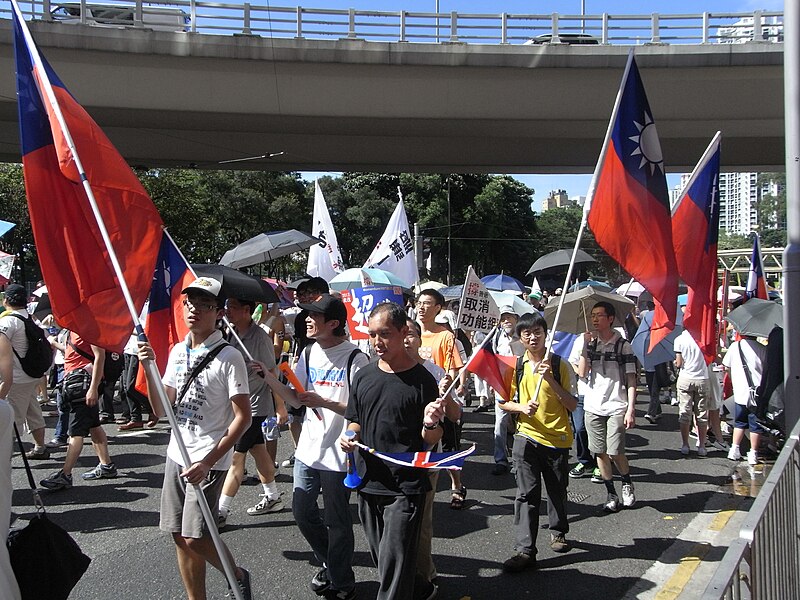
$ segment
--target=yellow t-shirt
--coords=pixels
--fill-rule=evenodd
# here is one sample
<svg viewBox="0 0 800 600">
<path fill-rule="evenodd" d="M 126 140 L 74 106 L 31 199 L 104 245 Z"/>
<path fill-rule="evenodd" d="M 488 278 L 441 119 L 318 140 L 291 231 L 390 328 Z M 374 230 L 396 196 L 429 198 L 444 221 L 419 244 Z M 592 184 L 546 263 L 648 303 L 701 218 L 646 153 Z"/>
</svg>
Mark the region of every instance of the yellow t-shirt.
<svg viewBox="0 0 800 600">
<path fill-rule="evenodd" d="M 543 381 L 539 394 L 539 406 L 535 413 L 530 416 L 518 413 L 517 433 L 525 436 L 544 445 L 557 448 L 571 448 L 573 440 L 573 435 L 568 411 L 560 402 L 556 393 L 547 381 Z M 535 393 L 540 376 L 532 372 L 532 364 L 527 352 L 523 359 L 523 374 L 520 384 L 519 398 L 515 400 L 521 404 L 527 404 Z M 569 363 L 561 358 L 559 370 L 561 386 L 569 393 L 573 393 L 572 389 Z M 513 399 L 516 392 L 516 374 L 512 382 L 511 394 Z"/>
</svg>

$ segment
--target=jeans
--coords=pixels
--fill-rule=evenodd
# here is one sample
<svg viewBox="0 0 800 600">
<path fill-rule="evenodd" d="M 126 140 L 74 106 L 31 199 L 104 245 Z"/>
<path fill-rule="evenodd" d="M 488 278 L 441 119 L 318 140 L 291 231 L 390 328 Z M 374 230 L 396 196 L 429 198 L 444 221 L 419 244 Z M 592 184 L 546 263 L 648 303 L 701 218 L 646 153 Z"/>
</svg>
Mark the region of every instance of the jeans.
<svg viewBox="0 0 800 600">
<path fill-rule="evenodd" d="M 589 449 L 588 442 L 588 435 L 585 424 L 584 400 L 584 396 L 581 395 L 576 397 L 578 400 L 576 409 L 570 415 L 572 422 L 576 447 L 576 454 L 578 462 L 590 469 L 596 468 L 596 461 Z"/>
<path fill-rule="evenodd" d="M 508 429 L 509 425 L 512 421 L 512 414 L 501 409 L 499 403 L 495 403 L 494 445 L 494 463 L 508 466 L 509 463 L 507 451 L 507 443 Z"/>
<path fill-rule="evenodd" d="M 660 388 L 657 376 L 655 371 L 646 371 L 645 373 L 647 386 L 649 394 L 649 404 L 647 414 L 653 417 L 655 417 L 663 412 L 660 405 Z"/>
<path fill-rule="evenodd" d="M 512 454 L 516 469 L 517 492 L 514 505 L 515 550 L 534 556 L 537 551 L 536 546 L 543 479 L 547 491 L 549 528 L 552 533 L 567 533 L 569 529 L 566 508 L 568 477 L 568 466 L 569 450 L 545 446 L 518 434 L 514 439 Z"/>
<path fill-rule="evenodd" d="M 139 364 L 138 356 L 129 354 L 124 354 L 124 368 L 122 374 L 122 384 L 120 390 L 120 395 L 124 405 L 122 416 L 127 417 L 129 421 L 143 421 L 143 410 L 152 415 L 147 397 L 135 389 L 135 385 Z"/>
<path fill-rule="evenodd" d="M 298 528 L 311 547 L 317 559 L 325 564 L 332 589 L 348 592 L 355 588 L 355 578 L 353 570 L 354 537 L 352 521 L 349 507 L 350 489 L 343 485 L 344 473 L 311 468 L 296 458 L 293 473 L 294 483 L 292 509 Z M 321 487 L 325 509 L 324 520 L 317 501 Z"/>
</svg>

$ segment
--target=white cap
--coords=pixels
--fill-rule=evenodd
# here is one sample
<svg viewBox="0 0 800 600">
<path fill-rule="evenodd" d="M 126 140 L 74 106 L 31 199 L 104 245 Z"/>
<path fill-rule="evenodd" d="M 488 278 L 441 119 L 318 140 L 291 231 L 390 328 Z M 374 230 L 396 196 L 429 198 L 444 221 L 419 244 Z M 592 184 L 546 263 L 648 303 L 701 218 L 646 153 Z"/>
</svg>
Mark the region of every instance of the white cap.
<svg viewBox="0 0 800 600">
<path fill-rule="evenodd" d="M 187 293 L 191 290 L 198 290 L 216 298 L 220 298 L 221 284 L 218 280 L 208 277 L 199 277 L 193 281 L 193 282 L 183 289 L 181 293 Z"/>
<path fill-rule="evenodd" d="M 515 315 L 517 314 L 513 306 L 509 305 L 504 305 L 499 307 L 500 313 L 501 315 L 505 313 L 513 314 Z"/>
</svg>

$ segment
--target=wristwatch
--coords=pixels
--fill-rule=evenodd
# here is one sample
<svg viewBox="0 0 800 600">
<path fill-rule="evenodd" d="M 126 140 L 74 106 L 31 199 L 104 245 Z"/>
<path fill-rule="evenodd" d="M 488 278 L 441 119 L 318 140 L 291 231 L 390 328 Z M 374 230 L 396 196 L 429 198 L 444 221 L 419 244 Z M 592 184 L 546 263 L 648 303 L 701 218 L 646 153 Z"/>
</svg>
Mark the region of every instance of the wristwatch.
<svg viewBox="0 0 800 600">
<path fill-rule="evenodd" d="M 423 423 L 423 427 L 425 430 L 432 431 L 436 429 L 440 426 L 440 422 L 437 421 L 437 422 L 432 425 L 430 425 Z"/>
</svg>

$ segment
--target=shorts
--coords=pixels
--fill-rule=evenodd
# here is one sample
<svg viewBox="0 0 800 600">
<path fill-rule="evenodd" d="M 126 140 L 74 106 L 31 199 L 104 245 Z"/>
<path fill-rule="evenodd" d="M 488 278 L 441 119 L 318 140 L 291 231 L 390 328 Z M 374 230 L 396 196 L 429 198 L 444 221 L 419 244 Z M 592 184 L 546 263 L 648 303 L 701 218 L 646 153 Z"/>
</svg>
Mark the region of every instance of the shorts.
<svg viewBox="0 0 800 600">
<path fill-rule="evenodd" d="M 234 452 L 245 453 L 258 444 L 263 444 L 265 440 L 262 428 L 262 424 L 266 417 L 264 416 L 254 416 L 250 427 L 245 432 L 234 446 Z"/>
<path fill-rule="evenodd" d="M 679 403 L 679 422 L 684 423 L 691 422 L 693 415 L 698 424 L 707 424 L 708 418 L 708 407 L 709 385 L 707 380 L 703 379 L 690 379 L 679 378 L 677 384 L 677 395 Z"/>
<path fill-rule="evenodd" d="M 593 454 L 624 455 L 625 447 L 625 437 L 626 431 L 624 422 L 625 412 L 607 416 L 598 415 L 585 411 L 585 423 L 588 436 L 588 443 L 589 449 Z"/>
<path fill-rule="evenodd" d="M 165 468 L 160 507 L 160 529 L 167 532 L 180 534 L 181 537 L 197 539 L 202 538 L 207 528 L 197 498 L 194 486 L 186 482 L 180 475 L 182 467 L 167 457 Z M 216 512 L 227 472 L 223 470 L 211 470 L 200 486 L 213 515 Z"/>
<path fill-rule="evenodd" d="M 27 383 L 14 383 L 8 391 L 6 399 L 12 407 L 14 411 L 14 415 L 16 426 L 20 429 L 24 426 L 28 433 L 45 427 L 45 423 L 42 411 L 37 398 L 37 388 L 39 385 L 39 380 Z"/>
<path fill-rule="evenodd" d="M 70 411 L 68 434 L 69 436 L 86 437 L 90 435 L 90 430 L 101 425 L 99 418 L 99 402 L 93 406 L 88 406 L 85 401 L 70 403 L 69 411 Z"/>
<path fill-rule="evenodd" d="M 287 404 L 287 413 L 293 416 L 293 420 L 298 422 L 302 422 L 304 418 L 307 406 L 302 406 L 298 408 L 292 406 Z"/>
<path fill-rule="evenodd" d="M 764 428 L 759 425 L 757 421 L 756 416 L 746 405 L 741 405 L 737 403 L 735 406 L 735 418 L 734 427 L 738 429 L 749 429 L 751 433 L 761 434 L 765 432 Z"/>
<path fill-rule="evenodd" d="M 459 451 L 461 450 L 461 439 L 462 425 L 461 421 L 455 422 L 445 418 L 442 422 L 443 434 L 441 439 L 442 451 L 446 452 Z"/>
</svg>

